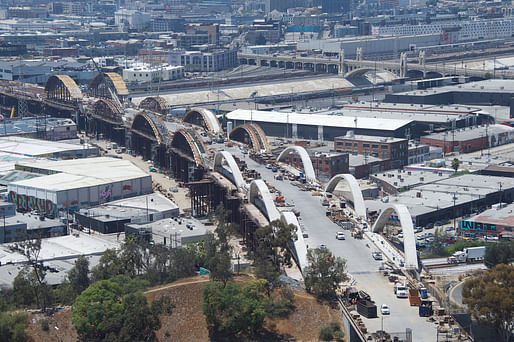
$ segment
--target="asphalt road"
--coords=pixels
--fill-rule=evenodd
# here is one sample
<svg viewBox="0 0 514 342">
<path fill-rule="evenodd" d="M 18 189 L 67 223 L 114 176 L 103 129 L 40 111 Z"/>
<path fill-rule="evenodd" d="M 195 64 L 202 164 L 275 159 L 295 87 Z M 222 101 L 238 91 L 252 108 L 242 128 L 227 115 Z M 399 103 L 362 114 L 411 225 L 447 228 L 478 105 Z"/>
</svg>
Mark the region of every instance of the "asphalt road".
<svg viewBox="0 0 514 342">
<path fill-rule="evenodd" d="M 369 293 L 376 304 L 379 318 L 371 319 L 363 318 L 369 332 L 373 332 L 382 328 L 382 321 L 379 308 L 381 304 L 388 304 L 392 313 L 383 317 L 383 329 L 389 332 L 404 332 L 406 328 L 411 328 L 413 332 L 413 341 L 436 341 L 436 326 L 418 315 L 418 307 L 411 307 L 407 299 L 397 299 L 394 293 L 392 283 L 377 270 L 381 262 L 372 259 L 371 252 L 377 250 L 367 239 L 358 240 L 353 239 L 347 231 L 346 240 L 335 240 L 335 234 L 342 229 L 326 217 L 325 208 L 321 204 L 319 197 L 312 196 L 310 192 L 301 191 L 288 181 L 278 181 L 274 179 L 274 173 L 270 170 L 243 155 L 237 147 L 226 148 L 236 156 L 246 161 L 248 167 L 256 170 L 260 173 L 262 178 L 282 192 L 287 203 L 293 203 L 300 212 L 300 224 L 304 226 L 309 236 L 306 241 L 309 248 L 317 248 L 320 244 L 324 244 L 337 256 L 347 260 L 347 269 L 356 281 L 355 286 Z"/>
</svg>

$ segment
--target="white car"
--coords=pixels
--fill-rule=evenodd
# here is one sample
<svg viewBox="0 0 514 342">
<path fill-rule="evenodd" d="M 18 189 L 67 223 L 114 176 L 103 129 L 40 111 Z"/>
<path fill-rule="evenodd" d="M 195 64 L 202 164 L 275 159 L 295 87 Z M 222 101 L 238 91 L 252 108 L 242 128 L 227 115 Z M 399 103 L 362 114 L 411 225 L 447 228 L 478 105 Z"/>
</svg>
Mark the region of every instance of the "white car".
<svg viewBox="0 0 514 342">
<path fill-rule="evenodd" d="M 384 315 L 389 315 L 390 313 L 390 309 L 388 305 L 386 304 L 382 304 L 381 307 L 381 314 Z"/>
<path fill-rule="evenodd" d="M 345 236 L 343 232 L 337 232 L 336 235 L 336 239 L 339 240 L 345 240 Z"/>
</svg>

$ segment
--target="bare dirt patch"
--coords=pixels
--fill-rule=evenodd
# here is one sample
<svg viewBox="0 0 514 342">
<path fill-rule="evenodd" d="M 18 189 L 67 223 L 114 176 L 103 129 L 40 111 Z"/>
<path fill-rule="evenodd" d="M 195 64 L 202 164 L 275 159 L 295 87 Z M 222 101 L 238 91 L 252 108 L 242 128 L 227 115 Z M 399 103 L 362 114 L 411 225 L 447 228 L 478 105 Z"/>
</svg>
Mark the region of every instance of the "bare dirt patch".
<svg viewBox="0 0 514 342">
<path fill-rule="evenodd" d="M 150 302 L 165 295 L 170 296 L 175 306 L 171 315 L 161 315 L 162 328 L 156 332 L 159 342 L 178 341 L 185 342 L 210 341 L 208 330 L 201 308 L 202 300 L 202 286 L 209 281 L 208 276 L 197 276 L 179 280 L 179 281 L 149 289 L 145 294 Z M 327 325 L 331 321 L 337 321 L 342 324 L 341 315 L 338 310 L 319 302 L 313 297 L 303 291 L 295 290 L 295 303 L 296 309 L 286 318 L 267 320 L 265 326 L 270 333 L 266 336 L 262 336 L 263 340 L 294 339 L 298 341 L 317 341 L 320 327 Z M 28 314 L 29 323 L 28 332 L 32 342 L 46 342 L 50 341 L 63 342 L 76 342 L 78 336 L 71 322 L 71 308 L 67 307 L 51 316 L 40 314 Z M 234 278 L 237 281 L 244 282 L 254 278 L 249 275 L 241 275 Z M 49 323 L 49 330 L 44 332 L 40 324 L 43 319 L 47 319 Z"/>
</svg>

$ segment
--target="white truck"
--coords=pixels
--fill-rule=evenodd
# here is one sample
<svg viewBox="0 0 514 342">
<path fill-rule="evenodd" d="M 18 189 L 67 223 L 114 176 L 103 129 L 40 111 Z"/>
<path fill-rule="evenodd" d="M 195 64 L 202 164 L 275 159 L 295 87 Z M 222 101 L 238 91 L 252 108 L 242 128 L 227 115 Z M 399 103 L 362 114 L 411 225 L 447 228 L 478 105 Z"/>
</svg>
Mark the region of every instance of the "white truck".
<svg viewBox="0 0 514 342">
<path fill-rule="evenodd" d="M 407 298 L 408 296 L 406 284 L 398 282 L 398 283 L 395 284 L 394 293 L 396 294 L 397 298 Z"/>
<path fill-rule="evenodd" d="M 455 252 L 452 257 L 448 257 L 448 263 L 452 263 L 471 262 L 483 260 L 485 253 L 486 248 L 485 246 L 481 246 L 479 247 L 474 247 L 464 248 L 464 250 L 463 251 Z"/>
</svg>

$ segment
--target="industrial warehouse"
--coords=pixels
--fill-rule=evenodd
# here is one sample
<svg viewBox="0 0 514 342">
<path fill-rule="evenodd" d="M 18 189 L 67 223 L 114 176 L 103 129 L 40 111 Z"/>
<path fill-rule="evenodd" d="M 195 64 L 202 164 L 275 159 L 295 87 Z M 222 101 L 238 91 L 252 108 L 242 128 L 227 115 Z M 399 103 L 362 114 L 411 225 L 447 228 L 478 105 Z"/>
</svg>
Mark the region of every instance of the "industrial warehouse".
<svg viewBox="0 0 514 342">
<path fill-rule="evenodd" d="M 78 159 L 61 161 L 39 160 L 16 163 L 16 170 L 40 174 L 39 177 L 13 182 L 8 185 L 9 201 L 16 203 L 17 209 L 28 211 L 35 210 L 55 218 L 60 210 L 74 211 L 80 209 L 123 198 L 152 193 L 152 177 L 128 161 L 106 157 Z"/>
</svg>

